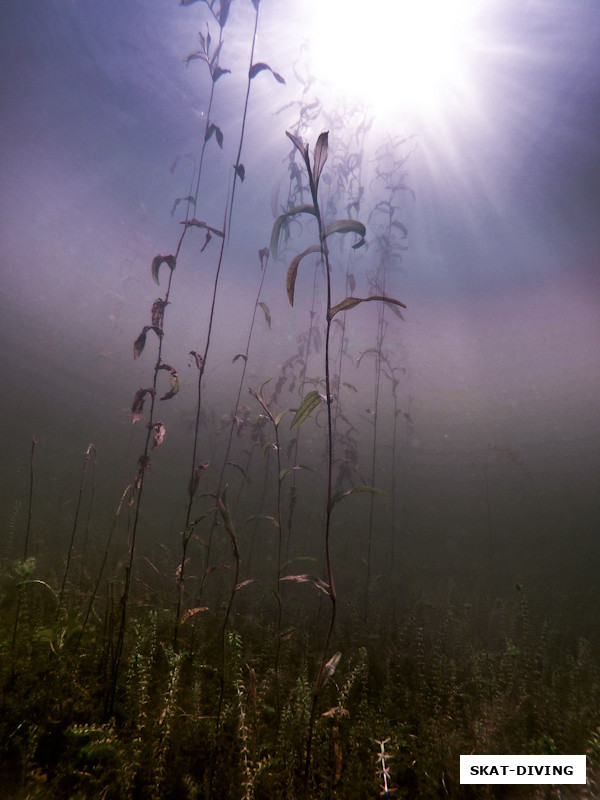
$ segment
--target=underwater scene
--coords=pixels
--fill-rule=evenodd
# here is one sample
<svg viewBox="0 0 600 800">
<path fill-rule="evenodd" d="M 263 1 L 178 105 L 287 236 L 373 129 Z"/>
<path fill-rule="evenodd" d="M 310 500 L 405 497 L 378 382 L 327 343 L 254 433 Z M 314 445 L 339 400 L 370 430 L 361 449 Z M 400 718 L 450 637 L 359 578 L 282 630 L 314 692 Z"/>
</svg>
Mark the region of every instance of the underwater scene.
<svg viewBox="0 0 600 800">
<path fill-rule="evenodd" d="M 3 305 L 0 480 L 0 796 L 17 800 L 128 800 L 442 798 L 600 799 L 600 10 L 595 0 L 417 0 L 301 3 L 296 0 L 45 0 L 21 0 L 2 9 L 1 296 Z M 586 756 L 587 781 L 461 782 L 461 756 Z"/>
</svg>

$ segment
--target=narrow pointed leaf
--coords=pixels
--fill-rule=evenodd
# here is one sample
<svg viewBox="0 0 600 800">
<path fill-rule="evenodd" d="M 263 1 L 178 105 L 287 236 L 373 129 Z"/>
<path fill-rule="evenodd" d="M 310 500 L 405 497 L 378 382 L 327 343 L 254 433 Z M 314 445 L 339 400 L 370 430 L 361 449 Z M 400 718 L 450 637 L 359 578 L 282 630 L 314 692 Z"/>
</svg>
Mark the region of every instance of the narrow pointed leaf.
<svg viewBox="0 0 600 800">
<path fill-rule="evenodd" d="M 366 234 L 366 229 L 363 223 L 357 220 L 351 219 L 343 219 L 334 221 L 327 226 L 324 233 L 324 238 L 326 238 L 333 233 L 356 233 L 360 238 L 352 247 L 356 249 L 365 244 L 364 238 Z"/>
<path fill-rule="evenodd" d="M 273 226 L 270 245 L 270 249 L 274 258 L 278 259 L 278 249 L 281 233 L 284 225 L 290 217 L 294 216 L 301 213 L 309 213 L 315 215 L 315 210 L 313 205 L 303 204 L 294 207 L 283 214 L 277 217 Z"/>
<path fill-rule="evenodd" d="M 291 575 L 285 576 L 280 579 L 282 581 L 291 581 L 301 583 L 310 583 L 312 584 L 321 591 L 328 596 L 330 596 L 328 584 L 317 576 L 313 576 L 308 574 L 303 574 L 299 575 Z"/>
<path fill-rule="evenodd" d="M 271 328 L 271 316 L 270 311 L 266 303 L 262 302 L 257 303 L 263 310 L 268 327 Z"/>
<path fill-rule="evenodd" d="M 210 609 L 207 607 L 196 607 L 187 610 L 182 616 L 181 623 L 182 625 L 189 619 L 199 613 L 204 612 Z"/>
<path fill-rule="evenodd" d="M 316 192 L 318 189 L 318 185 L 320 176 L 328 155 L 328 131 L 321 133 L 318 138 L 314 153 L 313 178 Z"/>
<path fill-rule="evenodd" d="M 348 297 L 329 310 L 328 315 L 329 320 L 333 319 L 334 316 L 341 311 L 349 310 L 364 302 L 377 301 L 385 302 L 385 303 L 406 308 L 406 305 L 400 301 L 384 296 L 375 295 L 366 298 Z"/>
<path fill-rule="evenodd" d="M 319 406 L 322 401 L 322 397 L 316 390 L 312 390 L 305 396 L 292 421 L 290 428 L 292 431 L 305 421 L 315 409 Z"/>
<path fill-rule="evenodd" d="M 330 511 L 339 502 L 347 496 L 357 493 L 368 493 L 386 496 L 386 492 L 369 486 L 358 486 L 353 488 L 336 492 L 331 499 Z"/>
<path fill-rule="evenodd" d="M 238 359 L 242 358 L 246 363 L 248 358 L 247 354 L 239 353 L 232 359 L 232 363 L 235 363 Z"/>
<path fill-rule="evenodd" d="M 312 253 L 322 253 L 322 248 L 318 245 L 312 245 L 294 258 L 291 262 L 287 272 L 286 285 L 287 292 L 290 303 L 293 307 L 294 301 L 295 285 L 299 263 L 304 257 Z"/>
<path fill-rule="evenodd" d="M 249 71 L 249 80 L 253 79 L 256 75 L 265 70 L 270 71 L 279 84 L 285 84 L 284 78 L 273 70 L 270 66 L 263 62 L 259 62 L 252 65 Z"/>
<path fill-rule="evenodd" d="M 287 135 L 301 154 L 305 164 L 309 177 L 309 178 L 312 183 L 312 175 L 309 157 L 309 153 L 308 146 L 303 143 L 300 139 L 290 132 L 286 130 L 286 135 Z"/>
<path fill-rule="evenodd" d="M 250 487 L 251 485 L 252 487 L 252 482 L 241 465 L 237 464 L 238 463 L 227 461 L 227 465 L 232 467 L 239 471 L 242 475 Z"/>
</svg>

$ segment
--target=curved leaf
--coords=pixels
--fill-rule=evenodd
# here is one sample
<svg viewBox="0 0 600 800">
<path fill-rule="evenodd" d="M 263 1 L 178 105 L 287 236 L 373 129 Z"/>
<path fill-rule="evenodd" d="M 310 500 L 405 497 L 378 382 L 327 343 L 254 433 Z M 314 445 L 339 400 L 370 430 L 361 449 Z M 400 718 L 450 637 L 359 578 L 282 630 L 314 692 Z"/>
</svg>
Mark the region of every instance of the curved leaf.
<svg viewBox="0 0 600 800">
<path fill-rule="evenodd" d="M 386 296 L 375 295 L 365 298 L 351 297 L 347 297 L 335 306 L 329 309 L 328 318 L 330 320 L 338 313 L 353 308 L 363 302 L 376 301 L 386 302 L 391 305 L 398 306 L 406 309 L 406 305 L 402 302 Z"/>
<path fill-rule="evenodd" d="M 314 253 L 322 253 L 322 248 L 318 245 L 312 245 L 292 260 L 288 269 L 286 281 L 286 286 L 288 297 L 292 306 L 294 303 L 294 299 L 295 285 L 299 263 L 307 255 Z"/>
<path fill-rule="evenodd" d="M 172 255 L 164 256 L 159 254 L 153 259 L 151 269 L 153 278 L 156 284 L 159 285 L 159 269 L 162 263 L 166 263 L 172 272 L 176 266 L 176 258 Z"/>
<path fill-rule="evenodd" d="M 365 244 L 364 238 L 366 234 L 366 229 L 363 223 L 354 219 L 344 219 L 334 221 L 327 226 L 324 233 L 324 238 L 326 238 L 333 233 L 347 233 L 354 232 L 361 238 L 352 246 L 354 250 Z"/>
<path fill-rule="evenodd" d="M 363 493 L 363 492 L 385 496 L 388 494 L 381 490 L 368 486 L 358 486 L 353 488 L 336 492 L 332 497 L 329 510 L 331 511 L 336 504 L 347 496 L 357 493 Z"/>
<path fill-rule="evenodd" d="M 270 311 L 266 303 L 262 302 L 257 303 L 263 310 L 268 327 L 271 328 L 271 316 Z"/>
<path fill-rule="evenodd" d="M 270 249 L 274 258 L 278 259 L 278 247 L 282 229 L 287 220 L 291 217 L 301 213 L 309 213 L 315 215 L 315 210 L 313 205 L 305 204 L 295 206 L 283 214 L 277 217 L 273 226 L 270 245 Z"/>
<path fill-rule="evenodd" d="M 322 397 L 318 391 L 312 390 L 305 396 L 292 421 L 290 428 L 290 430 L 294 430 L 308 418 L 315 408 L 317 408 L 322 401 Z"/>
<path fill-rule="evenodd" d="M 280 578 L 280 582 L 286 580 L 302 583 L 310 583 L 330 597 L 329 587 L 327 583 L 317 576 L 306 574 L 302 574 L 300 575 L 290 575 Z"/>
<path fill-rule="evenodd" d="M 243 164 L 238 164 L 233 166 L 236 174 L 239 178 L 241 182 L 243 182 L 245 178 L 245 168 Z"/>
<path fill-rule="evenodd" d="M 249 80 L 253 79 L 256 75 L 265 70 L 270 71 L 277 82 L 281 84 L 285 84 L 284 78 L 279 74 L 274 71 L 270 66 L 263 62 L 259 62 L 252 65 L 249 71 Z"/>
</svg>

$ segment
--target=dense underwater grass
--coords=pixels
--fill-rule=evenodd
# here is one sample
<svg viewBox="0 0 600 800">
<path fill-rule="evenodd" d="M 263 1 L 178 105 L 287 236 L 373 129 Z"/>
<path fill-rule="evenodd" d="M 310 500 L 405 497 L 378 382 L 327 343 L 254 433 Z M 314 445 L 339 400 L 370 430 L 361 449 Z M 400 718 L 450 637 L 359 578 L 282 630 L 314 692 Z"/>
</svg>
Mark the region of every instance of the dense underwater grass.
<svg viewBox="0 0 600 800">
<path fill-rule="evenodd" d="M 328 113 L 311 94 L 312 77 L 293 69 L 302 86 L 287 164 L 287 191 L 277 190 L 272 244 L 258 251 L 259 277 L 248 330 L 239 351 L 227 354 L 233 384 L 211 395 L 210 363 L 219 313 L 230 326 L 240 310 L 234 303 L 217 304 L 228 238 L 235 229 L 234 199 L 247 173 L 241 157 L 253 82 L 259 76 L 281 85 L 283 75 L 253 57 L 260 3 L 252 0 L 255 14 L 241 124 L 225 208 L 209 224 L 200 217 L 202 166 L 212 151 L 216 161 L 227 134 L 213 118 L 213 97 L 231 71 L 219 64 L 231 2 L 205 3 L 210 26 L 199 33 L 199 49 L 185 60 L 202 65 L 211 92 L 189 195 L 175 199 L 172 213 L 185 210 L 176 247 L 168 255 L 148 253 L 147 273 L 163 294 L 139 310 L 140 326 L 130 335 L 137 367 L 144 363 L 143 384 L 131 391 L 133 426 L 125 469 L 129 484 L 94 496 L 96 447 L 88 446 L 79 483 L 68 506 L 46 503 L 40 520 L 33 445 L 27 519 L 20 510 L 3 539 L 0 584 L 0 771 L 4 795 L 16 798 L 178 798 L 368 798 L 387 794 L 400 798 L 592 797 L 600 788 L 600 676 L 597 639 L 577 635 L 563 618 L 560 629 L 530 609 L 523 588 L 496 600 L 496 588 L 511 556 L 497 539 L 499 506 L 489 447 L 479 472 L 484 525 L 469 535 L 471 565 L 458 575 L 478 578 L 451 597 L 437 583 L 426 600 L 409 573 L 430 559 L 422 574 L 438 577 L 440 538 L 421 528 L 408 535 L 402 513 L 409 446 L 414 428 L 409 366 L 399 333 L 403 303 L 391 296 L 408 234 L 401 220 L 402 199 L 413 194 L 405 178 L 411 140 L 398 136 L 377 148 L 367 204 L 364 145 L 372 122 L 361 108 Z M 459 754 L 588 753 L 587 789 L 459 785 Z M 171 346 L 169 322 L 178 312 L 178 292 L 186 292 L 186 263 L 211 259 L 212 271 L 203 283 L 202 331 L 183 354 Z M 306 327 L 287 342 L 263 293 L 264 282 L 284 289 Z M 270 330 L 278 332 L 270 362 L 252 350 L 257 326 Z M 325 116 L 331 131 L 332 153 L 324 129 L 311 151 L 302 139 Z M 349 332 L 369 310 L 374 314 L 373 340 Z M 527 482 L 531 478 L 512 450 L 500 453 Z M 269 271 L 279 249 L 286 267 L 275 279 Z M 431 490 L 437 504 L 463 505 Z M 67 478 L 55 493 L 63 497 L 73 490 Z M 368 226 L 371 251 L 360 259 Z M 185 420 L 172 408 L 187 402 Z"/>
<path fill-rule="evenodd" d="M 81 611 L 88 598 L 71 585 L 68 605 L 57 614 L 57 598 L 32 560 L 4 566 L 2 582 L 2 694 L 0 714 L 1 769 L 4 795 L 16 798 L 173 798 L 220 797 L 293 798 L 303 796 L 306 732 L 321 644 L 317 622 L 324 609 L 287 597 L 277 675 L 273 661 L 278 617 L 265 597 L 261 614 L 239 603 L 226 633 L 224 689 L 220 726 L 216 728 L 220 692 L 221 624 L 226 598 L 182 625 L 177 653 L 172 647 L 173 604 L 164 604 L 165 587 L 160 580 L 136 593 L 123 649 L 122 676 L 109 717 L 105 700 L 110 689 L 111 633 L 118 625 L 118 607 L 112 589 L 84 630 Z M 385 740 L 392 796 L 409 798 L 534 797 L 594 797 L 600 778 L 600 742 L 596 725 L 600 706 L 600 675 L 593 647 L 584 639 L 575 642 L 546 623 L 531 622 L 525 594 L 518 591 L 514 602 L 476 608 L 419 602 L 390 616 L 389 597 L 373 592 L 369 626 L 364 625 L 362 603 L 345 603 L 336 640 L 343 658 L 321 692 L 314 729 L 309 797 L 365 798 L 379 796 L 383 783 L 377 767 L 378 741 Z M 459 754 L 470 753 L 588 753 L 588 787 L 460 786 Z M 9 622 L 14 616 L 17 599 L 21 606 L 16 639 Z"/>
</svg>

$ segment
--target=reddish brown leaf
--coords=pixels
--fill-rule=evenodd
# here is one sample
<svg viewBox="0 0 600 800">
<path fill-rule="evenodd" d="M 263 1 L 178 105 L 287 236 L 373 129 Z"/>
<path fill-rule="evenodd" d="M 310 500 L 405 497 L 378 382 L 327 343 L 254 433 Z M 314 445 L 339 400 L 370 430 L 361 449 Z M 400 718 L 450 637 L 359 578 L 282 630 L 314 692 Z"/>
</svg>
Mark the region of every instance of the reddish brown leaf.
<svg viewBox="0 0 600 800">
<path fill-rule="evenodd" d="M 163 423 L 157 421 L 151 426 L 153 431 L 153 437 L 152 445 L 151 449 L 153 450 L 160 446 L 164 440 L 165 435 L 166 431 L 165 427 Z"/>
<path fill-rule="evenodd" d="M 197 351 L 193 350 L 189 352 L 189 354 L 194 356 L 198 369 L 200 370 L 202 369 L 204 364 L 204 359 Z"/>
<path fill-rule="evenodd" d="M 153 388 L 148 388 L 146 389 L 140 389 L 136 392 L 132 406 L 132 413 L 133 415 L 132 424 L 134 424 L 142 417 L 143 405 L 147 394 L 154 397 L 156 393 Z"/>
<path fill-rule="evenodd" d="M 182 617 L 181 624 L 183 624 L 190 618 L 198 613 L 207 611 L 210 609 L 207 607 L 197 607 L 195 608 L 189 609 L 184 613 Z"/>
<path fill-rule="evenodd" d="M 151 314 L 152 326 L 155 326 L 159 328 L 162 328 L 165 307 L 170 302 L 158 297 L 154 302 L 152 307 Z"/>
</svg>

